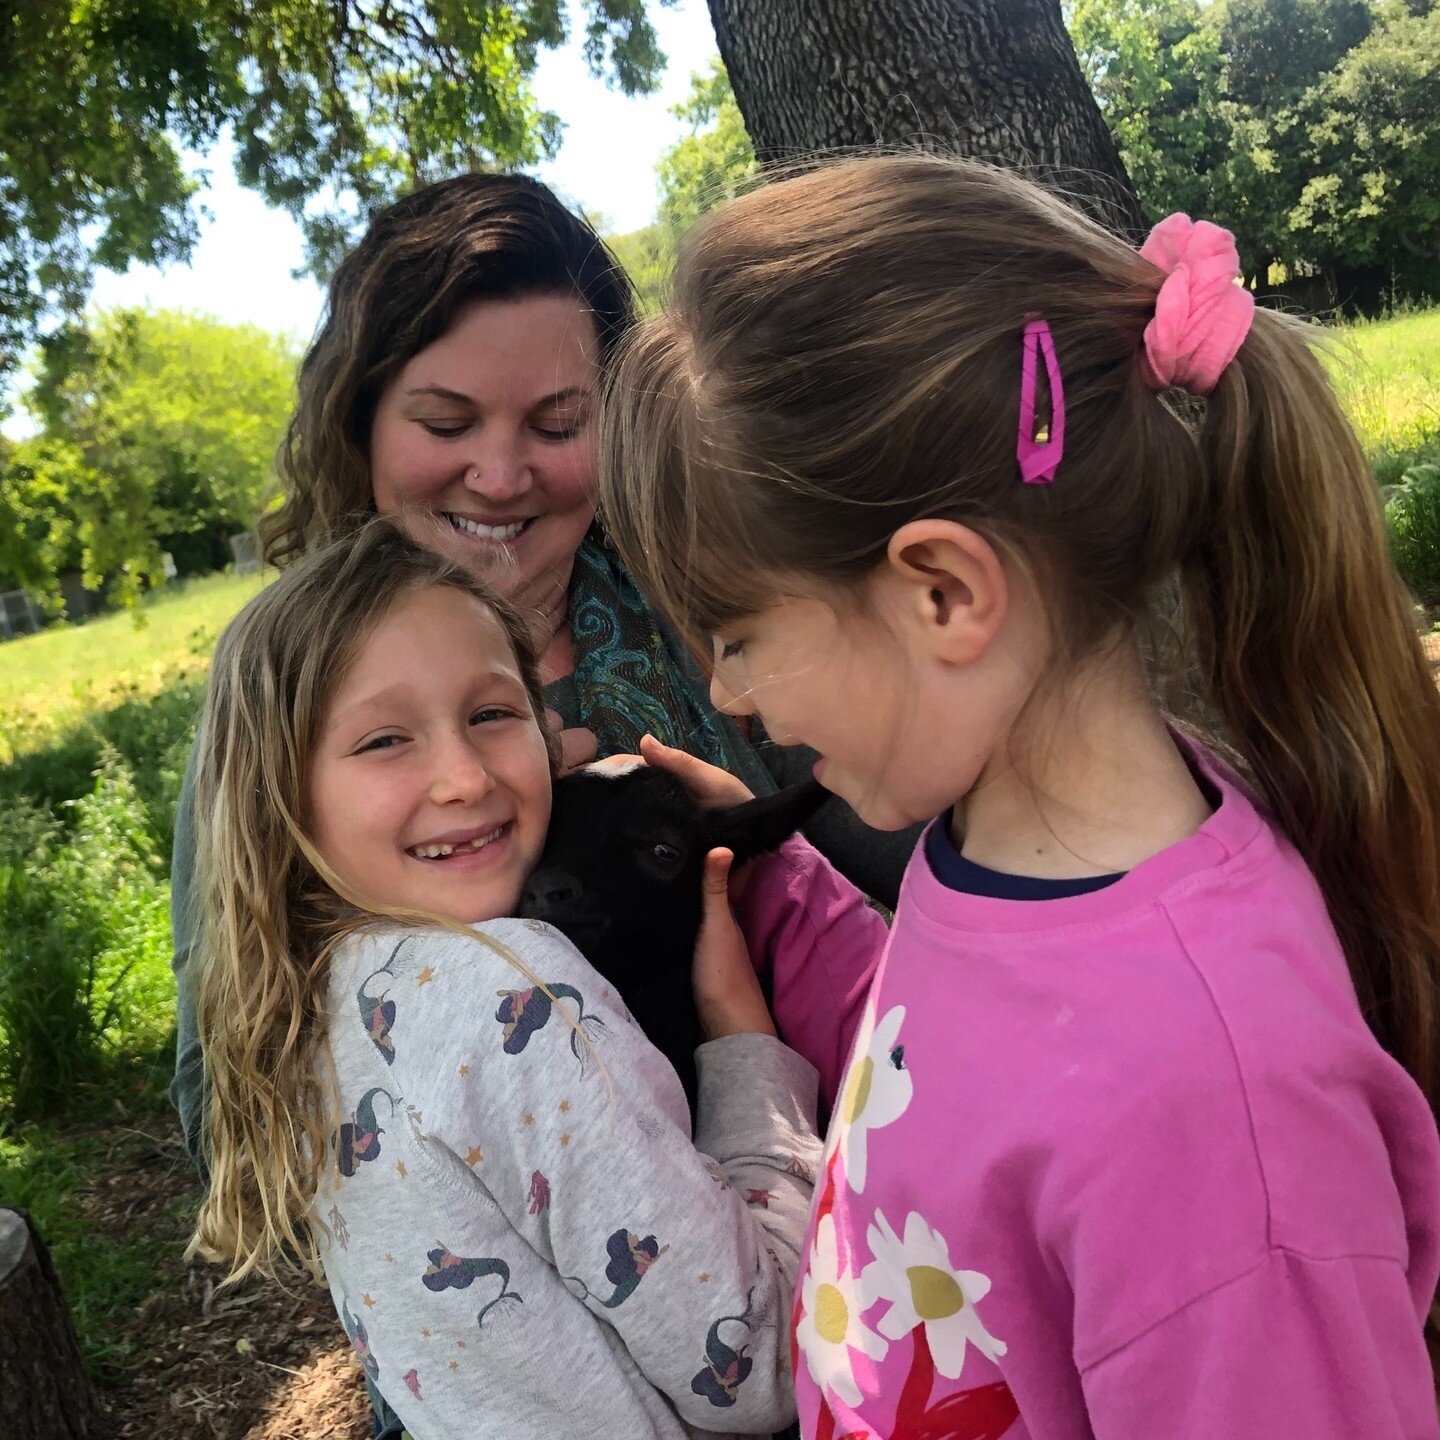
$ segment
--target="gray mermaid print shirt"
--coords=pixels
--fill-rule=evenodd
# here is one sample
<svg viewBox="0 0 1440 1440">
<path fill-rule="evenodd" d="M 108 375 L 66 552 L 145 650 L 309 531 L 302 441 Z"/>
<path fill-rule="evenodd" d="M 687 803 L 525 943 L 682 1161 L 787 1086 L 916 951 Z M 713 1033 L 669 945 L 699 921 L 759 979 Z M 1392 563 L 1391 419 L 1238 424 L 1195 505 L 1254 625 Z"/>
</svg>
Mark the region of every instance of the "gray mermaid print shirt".
<svg viewBox="0 0 1440 1440">
<path fill-rule="evenodd" d="M 541 923 L 504 918 L 475 927 L 474 940 L 445 930 L 372 929 L 344 941 L 332 963 L 326 1031 L 339 1085 L 329 1170 L 315 1202 L 327 1283 L 360 1363 L 416 1440 L 493 1436 L 516 1440 L 593 1435 L 662 1440 L 691 1435 L 771 1435 L 795 1416 L 788 1341 L 791 1300 L 821 1145 L 815 1133 L 816 1071 L 772 1037 L 742 1034 L 706 1043 L 698 1052 L 700 1085 L 695 1137 L 679 1080 L 603 979 L 562 935 Z"/>
</svg>

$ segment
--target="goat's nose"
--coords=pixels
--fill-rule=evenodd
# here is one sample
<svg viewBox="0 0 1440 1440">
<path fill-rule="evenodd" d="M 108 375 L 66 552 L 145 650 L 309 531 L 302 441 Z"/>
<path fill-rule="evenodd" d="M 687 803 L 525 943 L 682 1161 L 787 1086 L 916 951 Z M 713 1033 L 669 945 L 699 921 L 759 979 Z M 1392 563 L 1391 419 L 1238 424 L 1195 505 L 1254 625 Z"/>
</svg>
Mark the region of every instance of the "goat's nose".
<svg viewBox="0 0 1440 1440">
<path fill-rule="evenodd" d="M 581 895 L 581 887 L 574 877 L 562 871 L 552 870 L 541 870 L 532 874 L 524 890 L 523 902 L 526 907 L 536 909 L 560 907 L 577 901 Z"/>
</svg>

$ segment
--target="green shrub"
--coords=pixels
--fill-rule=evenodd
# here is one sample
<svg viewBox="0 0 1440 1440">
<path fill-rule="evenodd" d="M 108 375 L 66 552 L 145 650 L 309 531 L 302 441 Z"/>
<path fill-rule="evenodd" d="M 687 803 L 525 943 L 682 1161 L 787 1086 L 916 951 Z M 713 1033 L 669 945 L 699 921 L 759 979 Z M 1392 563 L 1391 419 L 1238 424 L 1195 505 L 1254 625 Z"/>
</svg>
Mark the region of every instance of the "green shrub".
<svg viewBox="0 0 1440 1440">
<path fill-rule="evenodd" d="M 1390 492 L 1386 504 L 1386 513 L 1392 535 L 1392 549 L 1399 569 L 1407 584 L 1424 603 L 1440 603 L 1440 441 L 1436 442 L 1427 456 L 1410 465 Z"/>
<path fill-rule="evenodd" d="M 34 804 L 17 804 L 6 811 L 0 830 L 0 1089 L 17 1119 L 53 1115 L 73 1105 L 80 1089 L 102 1082 L 111 1061 L 156 1047 L 168 1031 L 174 1014 L 169 969 L 170 942 L 165 868 L 130 768 L 113 747 L 103 743 L 91 792 L 62 807 L 70 811 L 62 818 Z"/>
</svg>

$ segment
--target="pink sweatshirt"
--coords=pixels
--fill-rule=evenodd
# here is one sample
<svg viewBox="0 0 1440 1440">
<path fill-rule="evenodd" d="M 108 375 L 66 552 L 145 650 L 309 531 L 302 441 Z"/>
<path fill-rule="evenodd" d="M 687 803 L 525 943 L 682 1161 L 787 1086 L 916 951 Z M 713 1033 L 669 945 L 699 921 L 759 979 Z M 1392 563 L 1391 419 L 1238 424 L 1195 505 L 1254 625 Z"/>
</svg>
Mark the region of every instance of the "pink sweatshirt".
<svg viewBox="0 0 1440 1440">
<path fill-rule="evenodd" d="M 1041 903 L 976 898 L 942 887 L 919 848 L 907 874 L 891 939 L 875 976 L 825 1152 L 795 1314 L 795 1371 L 806 1440 L 876 1437 L 941 1440 L 1433 1440 L 1440 1432 L 1421 1323 L 1440 1277 L 1440 1142 L 1425 1099 L 1364 1025 L 1320 893 L 1301 859 L 1226 772 L 1197 754 L 1222 803 L 1197 834 L 1146 861 L 1110 888 Z M 874 959 L 878 923 L 819 858 L 790 849 L 741 917 L 772 966 L 781 1032 L 830 1080 Z M 794 902 L 810 889 L 816 905 L 797 920 Z"/>
</svg>

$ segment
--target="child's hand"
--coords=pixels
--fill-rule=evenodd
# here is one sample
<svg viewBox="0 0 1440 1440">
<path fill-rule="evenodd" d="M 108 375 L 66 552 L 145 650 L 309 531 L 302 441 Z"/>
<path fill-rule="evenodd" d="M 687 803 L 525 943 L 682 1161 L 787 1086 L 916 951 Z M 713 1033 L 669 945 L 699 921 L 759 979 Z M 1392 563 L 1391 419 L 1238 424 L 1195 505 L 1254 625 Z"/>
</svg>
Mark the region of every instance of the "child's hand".
<svg viewBox="0 0 1440 1440">
<path fill-rule="evenodd" d="M 702 882 L 703 914 L 692 973 L 697 1012 L 703 1035 L 708 1040 L 744 1033 L 776 1035 L 774 1023 L 764 999 L 743 937 L 731 909 L 728 882 L 733 853 L 726 849 L 714 849 L 706 856 Z"/>
<path fill-rule="evenodd" d="M 649 764 L 673 774 L 682 782 L 703 808 L 709 809 L 740 804 L 754 797 L 743 781 L 726 771 L 684 751 L 670 747 L 648 734 L 640 742 L 641 757 Z"/>
<path fill-rule="evenodd" d="M 546 723 L 559 738 L 561 751 L 560 774 L 567 774 L 593 761 L 598 751 L 596 738 L 593 732 L 583 727 L 564 728 L 561 716 L 556 711 L 547 708 L 545 712 Z"/>
</svg>

